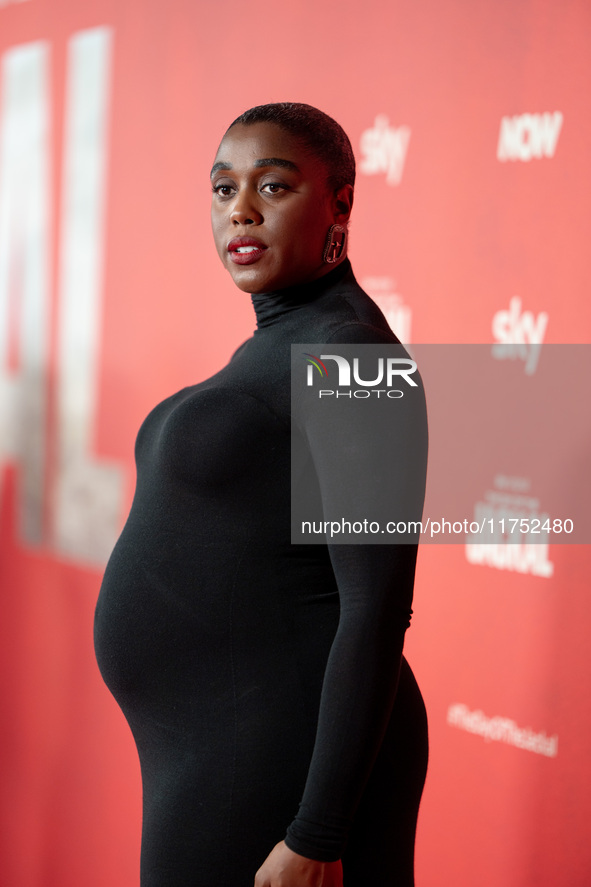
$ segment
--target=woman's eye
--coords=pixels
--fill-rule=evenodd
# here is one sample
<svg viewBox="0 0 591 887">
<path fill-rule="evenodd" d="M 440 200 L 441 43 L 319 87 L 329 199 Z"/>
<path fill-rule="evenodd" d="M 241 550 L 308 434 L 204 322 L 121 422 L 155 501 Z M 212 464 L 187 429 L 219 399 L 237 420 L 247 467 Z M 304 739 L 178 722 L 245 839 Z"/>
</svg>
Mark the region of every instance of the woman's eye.
<svg viewBox="0 0 591 887">
<path fill-rule="evenodd" d="M 213 192 L 218 195 L 222 197 L 226 197 L 230 196 L 233 190 L 233 186 L 226 184 L 221 184 L 213 186 Z"/>
<path fill-rule="evenodd" d="M 279 193 L 284 190 L 286 190 L 286 186 L 282 184 L 278 183 L 265 183 L 261 188 L 262 192 L 274 194 Z"/>
</svg>

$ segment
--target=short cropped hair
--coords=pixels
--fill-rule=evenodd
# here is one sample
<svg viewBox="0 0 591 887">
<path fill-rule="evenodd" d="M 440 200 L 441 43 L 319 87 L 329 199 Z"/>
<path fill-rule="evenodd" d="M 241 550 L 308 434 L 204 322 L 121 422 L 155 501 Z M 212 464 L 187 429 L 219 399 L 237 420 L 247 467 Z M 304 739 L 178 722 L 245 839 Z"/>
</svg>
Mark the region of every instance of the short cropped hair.
<svg viewBox="0 0 591 887">
<path fill-rule="evenodd" d="M 350 140 L 341 126 L 332 118 L 315 107 L 303 103 L 283 102 L 256 106 L 246 111 L 233 121 L 228 130 L 237 124 L 248 125 L 260 123 L 272 123 L 287 132 L 299 138 L 312 154 L 324 164 L 328 172 L 328 183 L 330 188 L 336 190 L 347 184 L 354 186 L 356 173 L 355 160 Z"/>
</svg>

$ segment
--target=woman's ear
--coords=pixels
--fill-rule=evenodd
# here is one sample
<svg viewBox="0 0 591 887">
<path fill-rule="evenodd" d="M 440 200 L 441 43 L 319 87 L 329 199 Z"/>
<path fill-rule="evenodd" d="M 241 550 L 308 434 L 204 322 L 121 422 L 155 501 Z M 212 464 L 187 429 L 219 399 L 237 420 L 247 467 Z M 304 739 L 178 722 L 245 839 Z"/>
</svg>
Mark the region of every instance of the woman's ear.
<svg viewBox="0 0 591 887">
<path fill-rule="evenodd" d="M 339 224 L 347 226 L 352 209 L 354 194 L 353 186 L 349 183 L 334 191 L 333 200 L 333 207 L 334 221 Z"/>
</svg>

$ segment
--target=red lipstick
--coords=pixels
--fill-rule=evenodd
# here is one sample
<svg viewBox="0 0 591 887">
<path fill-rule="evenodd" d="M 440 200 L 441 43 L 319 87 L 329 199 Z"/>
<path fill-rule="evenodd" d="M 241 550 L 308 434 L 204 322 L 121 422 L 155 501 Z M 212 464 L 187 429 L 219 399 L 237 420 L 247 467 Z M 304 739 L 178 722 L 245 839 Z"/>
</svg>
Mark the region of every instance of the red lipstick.
<svg viewBox="0 0 591 887">
<path fill-rule="evenodd" d="M 246 236 L 234 237 L 228 244 L 227 249 L 233 262 L 240 265 L 249 265 L 259 260 L 268 247 L 260 241 L 254 238 Z"/>
</svg>

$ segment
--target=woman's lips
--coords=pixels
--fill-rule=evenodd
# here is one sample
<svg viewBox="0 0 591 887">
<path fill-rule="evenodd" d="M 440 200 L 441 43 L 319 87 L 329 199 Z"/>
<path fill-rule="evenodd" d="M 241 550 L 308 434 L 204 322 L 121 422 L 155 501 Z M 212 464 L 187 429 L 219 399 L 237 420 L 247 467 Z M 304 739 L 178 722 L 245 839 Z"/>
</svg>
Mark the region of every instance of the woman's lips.
<svg viewBox="0 0 591 887">
<path fill-rule="evenodd" d="M 236 237 L 229 242 L 227 248 L 231 259 L 235 264 L 244 265 L 249 265 L 259 260 L 267 249 L 266 245 L 256 239 L 249 237 Z"/>
</svg>

